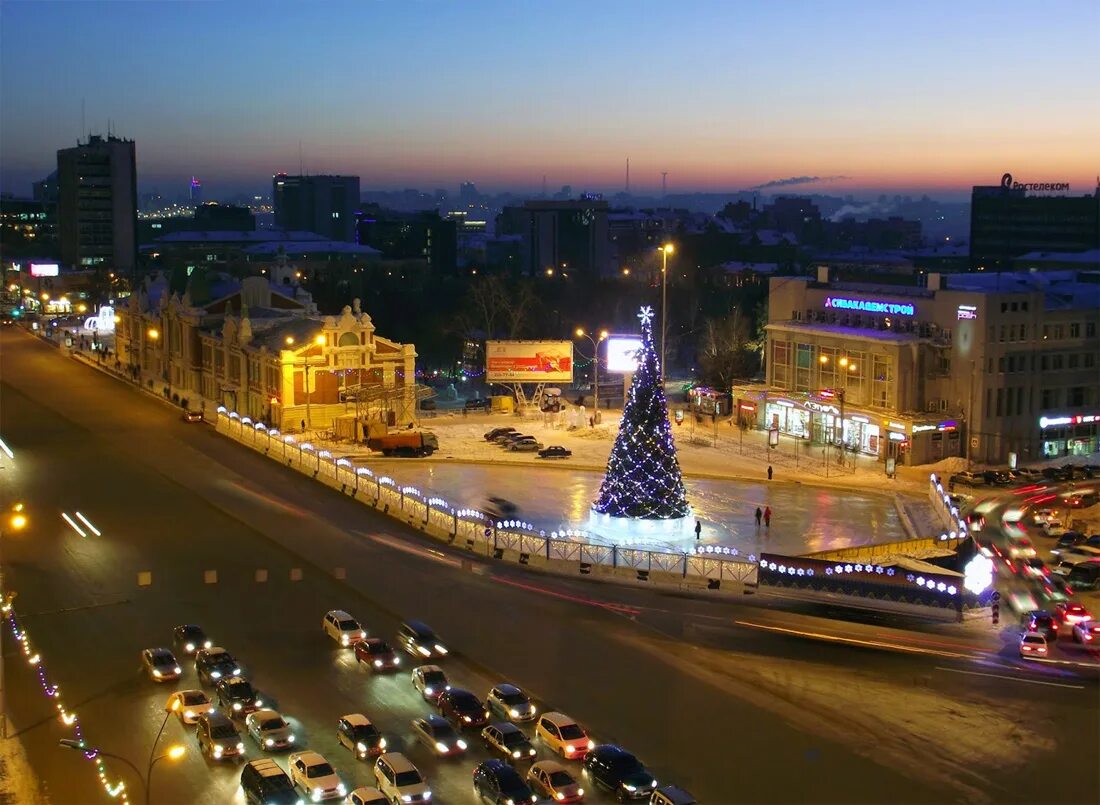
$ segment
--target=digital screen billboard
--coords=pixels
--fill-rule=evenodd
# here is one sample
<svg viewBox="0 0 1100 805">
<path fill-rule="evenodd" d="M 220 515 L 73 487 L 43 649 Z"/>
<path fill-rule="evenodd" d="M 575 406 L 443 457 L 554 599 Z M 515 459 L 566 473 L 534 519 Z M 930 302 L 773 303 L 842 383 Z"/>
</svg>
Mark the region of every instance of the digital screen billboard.
<svg viewBox="0 0 1100 805">
<path fill-rule="evenodd" d="M 612 335 L 607 339 L 606 350 L 606 361 L 608 373 L 616 373 L 631 374 L 637 371 L 639 360 L 639 354 L 642 348 L 642 336 L 624 335 Z"/>
</svg>

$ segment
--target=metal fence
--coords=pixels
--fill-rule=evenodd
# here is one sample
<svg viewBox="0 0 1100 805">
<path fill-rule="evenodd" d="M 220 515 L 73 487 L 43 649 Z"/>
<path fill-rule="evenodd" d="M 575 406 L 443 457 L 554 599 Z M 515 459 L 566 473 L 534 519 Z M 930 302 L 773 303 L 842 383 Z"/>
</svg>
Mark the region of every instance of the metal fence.
<svg viewBox="0 0 1100 805">
<path fill-rule="evenodd" d="M 428 495 L 412 486 L 400 486 L 396 481 L 303 441 L 219 406 L 216 424 L 217 432 L 405 522 L 416 525 L 429 534 L 477 554 L 531 564 L 535 561 L 574 563 L 580 575 L 589 575 L 595 567 L 627 572 L 639 580 L 649 580 L 652 573 L 664 579 L 674 578 L 718 590 L 723 582 L 756 583 L 757 563 L 737 558 L 625 548 L 587 542 L 584 532 L 569 530 L 546 532 L 515 518 L 493 521 L 477 509 L 456 506 L 441 497 Z"/>
</svg>

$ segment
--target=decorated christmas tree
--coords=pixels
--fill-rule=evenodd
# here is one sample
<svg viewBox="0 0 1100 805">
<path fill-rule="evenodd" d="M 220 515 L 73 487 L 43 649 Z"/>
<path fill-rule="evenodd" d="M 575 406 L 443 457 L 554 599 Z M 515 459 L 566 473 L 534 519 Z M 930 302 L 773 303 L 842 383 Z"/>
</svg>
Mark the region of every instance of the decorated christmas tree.
<svg viewBox="0 0 1100 805">
<path fill-rule="evenodd" d="M 642 325 L 642 346 L 637 370 L 628 394 L 619 431 L 608 462 L 605 478 L 592 511 L 613 518 L 631 518 L 645 520 L 671 520 L 691 516 L 673 441 L 658 357 L 653 342 L 652 309 L 644 306 L 639 315 Z"/>
</svg>

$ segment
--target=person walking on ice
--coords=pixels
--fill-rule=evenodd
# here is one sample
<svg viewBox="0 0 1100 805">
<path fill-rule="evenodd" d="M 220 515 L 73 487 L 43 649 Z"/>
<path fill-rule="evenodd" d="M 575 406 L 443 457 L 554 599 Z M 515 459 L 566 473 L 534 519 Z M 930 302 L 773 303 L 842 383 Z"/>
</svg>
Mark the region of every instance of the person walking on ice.
<svg viewBox="0 0 1100 805">
<path fill-rule="evenodd" d="M 770 528 L 770 521 L 772 516 L 772 512 L 770 507 L 766 507 L 764 511 L 763 516 L 764 523 L 766 528 Z"/>
<path fill-rule="evenodd" d="M 759 530 L 761 523 L 761 521 L 763 514 L 762 510 L 757 506 L 755 513 L 756 526 Z"/>
</svg>

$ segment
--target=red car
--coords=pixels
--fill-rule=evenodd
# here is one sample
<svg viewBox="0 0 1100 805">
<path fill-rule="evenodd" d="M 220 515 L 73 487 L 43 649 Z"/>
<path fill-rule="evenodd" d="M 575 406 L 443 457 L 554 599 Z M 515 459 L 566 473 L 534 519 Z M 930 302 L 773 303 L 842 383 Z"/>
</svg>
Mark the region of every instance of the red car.
<svg viewBox="0 0 1100 805">
<path fill-rule="evenodd" d="M 400 659 L 392 648 L 383 640 L 379 638 L 366 638 L 354 642 L 354 654 L 359 664 L 365 664 L 374 672 L 391 671 L 397 669 L 400 664 Z"/>
<path fill-rule="evenodd" d="M 1086 608 L 1079 603 L 1073 602 L 1060 602 L 1055 608 L 1055 614 L 1063 623 L 1070 624 L 1074 624 L 1092 620 L 1092 616 Z"/>
<path fill-rule="evenodd" d="M 451 688 L 443 693 L 438 702 L 440 713 L 458 729 L 480 729 L 486 726 L 489 720 L 489 712 L 482 701 L 470 691 L 458 688 Z"/>
</svg>

